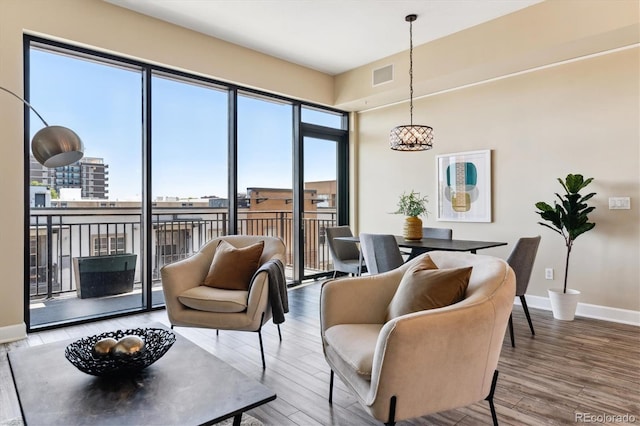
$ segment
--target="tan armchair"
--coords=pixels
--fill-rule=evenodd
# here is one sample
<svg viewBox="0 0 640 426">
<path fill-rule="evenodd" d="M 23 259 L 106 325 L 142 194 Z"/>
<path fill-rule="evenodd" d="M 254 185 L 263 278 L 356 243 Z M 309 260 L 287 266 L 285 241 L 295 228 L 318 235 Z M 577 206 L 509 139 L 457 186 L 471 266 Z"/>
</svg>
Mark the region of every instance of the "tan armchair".
<svg viewBox="0 0 640 426">
<path fill-rule="evenodd" d="M 497 365 L 515 294 L 515 274 L 505 261 L 494 257 L 455 252 L 432 251 L 428 254 L 439 269 L 473 266 L 468 287 L 463 300 L 450 306 L 403 315 L 385 322 L 388 306 L 406 270 L 422 259 L 422 255 L 394 270 L 377 275 L 326 281 L 321 290 L 321 333 L 325 357 L 331 369 L 331 378 L 329 398 L 331 403 L 334 373 L 338 375 L 372 417 L 391 425 L 398 421 L 465 406 L 486 399 L 489 403 L 495 425 L 497 421 L 493 399 L 497 378 Z"/>
<path fill-rule="evenodd" d="M 246 247 L 264 240 L 264 247 L 259 262 L 261 266 L 271 259 L 285 260 L 285 246 L 281 239 L 275 237 L 234 235 L 215 238 L 204 245 L 198 253 L 186 259 L 164 266 L 161 270 L 162 283 L 167 313 L 171 326 L 197 327 L 227 330 L 252 331 L 257 332 L 259 337 L 263 369 L 265 362 L 261 331 L 261 326 L 272 317 L 271 303 L 269 301 L 269 279 L 266 270 L 256 274 L 248 291 L 221 289 L 203 285 L 210 268 L 215 252 L 221 240 L 225 240 L 236 248 Z M 185 305 L 185 296 L 189 296 L 189 306 Z M 278 323 L 278 330 L 281 341 L 280 327 Z"/>
</svg>

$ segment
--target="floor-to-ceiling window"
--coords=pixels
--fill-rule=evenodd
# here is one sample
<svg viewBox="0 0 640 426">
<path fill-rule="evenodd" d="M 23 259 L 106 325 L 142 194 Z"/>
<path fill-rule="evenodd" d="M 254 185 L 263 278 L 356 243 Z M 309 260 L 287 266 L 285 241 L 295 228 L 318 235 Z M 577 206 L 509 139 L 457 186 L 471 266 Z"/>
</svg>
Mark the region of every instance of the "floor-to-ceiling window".
<svg viewBox="0 0 640 426">
<path fill-rule="evenodd" d="M 237 175 L 238 191 L 237 230 L 239 234 L 276 236 L 282 238 L 287 248 L 286 264 L 292 264 L 293 258 L 293 202 L 292 189 L 293 145 L 292 107 L 290 102 L 278 101 L 248 93 L 240 92 L 237 99 L 238 123 L 237 148 Z M 293 280 L 292 269 L 286 268 L 287 280 Z"/>
<path fill-rule="evenodd" d="M 153 305 L 164 304 L 160 286 L 160 269 L 165 265 L 193 255 L 204 243 L 212 238 L 226 234 L 228 225 L 228 191 L 228 92 L 222 88 L 196 80 L 177 77 L 167 73 L 153 73 L 151 85 L 152 100 L 151 107 L 151 142 L 152 226 L 151 241 L 152 279 L 156 286 L 153 296 Z"/>
<path fill-rule="evenodd" d="M 159 273 L 161 266 L 189 257 L 211 238 L 232 233 L 280 236 L 287 245 L 286 275 L 291 284 L 329 272 L 330 264 L 324 240 L 324 227 L 346 221 L 347 131 L 345 113 L 209 79 L 35 37 L 25 36 L 25 97 L 52 124 L 59 124 L 75 130 L 85 142 L 85 157 L 76 163 L 50 170 L 26 155 L 25 192 L 31 203 L 26 215 L 25 274 L 26 313 L 29 330 L 159 307 L 164 304 Z M 32 113 L 26 121 L 31 136 L 44 125 Z"/>
<path fill-rule="evenodd" d="M 108 315 L 142 308 L 141 265 L 144 260 L 140 242 L 140 228 L 142 185 L 142 124 L 140 119 L 142 86 L 140 67 L 92 60 L 86 57 L 67 55 L 34 43 L 28 51 L 28 94 L 30 103 L 50 125 L 58 124 L 73 129 L 83 140 L 85 147 L 84 158 L 72 165 L 50 169 L 43 167 L 30 154 L 27 165 L 30 206 L 28 229 L 29 268 L 26 279 L 31 302 L 29 311 L 31 328 L 51 323 Z M 31 138 L 44 124 L 32 110 L 29 117 Z M 126 299 L 115 300 L 104 296 L 122 293 L 124 288 L 129 294 Z M 113 264 L 122 261 L 122 274 L 112 274 Z M 66 302 L 72 299 L 85 302 L 72 304 Z"/>
</svg>

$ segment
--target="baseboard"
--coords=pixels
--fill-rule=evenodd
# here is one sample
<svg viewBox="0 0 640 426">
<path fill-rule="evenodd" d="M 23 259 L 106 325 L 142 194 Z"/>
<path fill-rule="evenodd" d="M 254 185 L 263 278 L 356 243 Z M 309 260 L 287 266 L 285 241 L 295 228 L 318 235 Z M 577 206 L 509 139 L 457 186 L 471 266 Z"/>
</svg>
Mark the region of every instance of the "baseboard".
<svg viewBox="0 0 640 426">
<path fill-rule="evenodd" d="M 26 323 L 17 324 L 8 326 L 0 327 L 0 343 L 6 343 L 19 340 L 26 338 Z"/>
<path fill-rule="evenodd" d="M 598 319 L 613 322 L 627 324 L 636 326 L 640 326 L 640 311 L 635 311 L 590 304 L 583 303 L 579 303 L 576 312 L 576 316 Z M 527 305 L 531 308 L 536 308 L 544 310 L 551 311 L 551 306 L 549 298 L 540 296 L 526 295 Z M 514 303 L 520 304 L 520 300 L 517 296 Z"/>
</svg>

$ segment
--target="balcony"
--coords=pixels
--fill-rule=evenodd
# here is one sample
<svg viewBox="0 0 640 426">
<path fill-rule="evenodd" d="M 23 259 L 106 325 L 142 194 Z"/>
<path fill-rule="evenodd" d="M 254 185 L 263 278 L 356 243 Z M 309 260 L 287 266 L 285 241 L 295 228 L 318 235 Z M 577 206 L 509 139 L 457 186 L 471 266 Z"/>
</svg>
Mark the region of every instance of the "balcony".
<svg viewBox="0 0 640 426">
<path fill-rule="evenodd" d="M 160 269 L 165 265 L 191 256 L 212 238 L 225 235 L 228 228 L 228 216 L 225 209 L 200 207 L 154 208 L 152 216 L 150 253 L 143 249 L 141 214 L 139 208 L 103 208 L 90 207 L 86 208 L 35 208 L 31 210 L 29 246 L 29 294 L 31 327 L 122 312 L 140 310 L 144 305 L 143 280 L 148 279 L 151 285 L 152 306 L 160 306 L 164 304 L 160 280 Z M 117 295 L 85 299 L 79 297 L 78 275 L 73 267 L 74 259 L 90 257 L 107 256 L 116 254 L 136 254 L 132 291 Z M 241 208 L 238 213 L 238 234 L 276 236 L 282 238 L 287 247 L 285 266 L 288 281 L 293 279 L 293 226 L 292 213 L 285 211 L 253 211 Z M 305 276 L 312 276 L 330 271 L 328 248 L 324 239 L 324 228 L 336 225 L 335 209 L 316 210 L 304 215 L 304 260 Z M 142 265 L 150 265 L 147 279 Z"/>
</svg>

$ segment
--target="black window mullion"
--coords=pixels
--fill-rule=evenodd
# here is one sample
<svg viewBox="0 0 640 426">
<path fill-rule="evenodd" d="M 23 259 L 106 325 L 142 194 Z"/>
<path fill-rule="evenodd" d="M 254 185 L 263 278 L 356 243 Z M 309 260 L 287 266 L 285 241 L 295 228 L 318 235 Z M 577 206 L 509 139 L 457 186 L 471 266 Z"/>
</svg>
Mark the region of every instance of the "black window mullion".
<svg viewBox="0 0 640 426">
<path fill-rule="evenodd" d="M 232 235 L 237 234 L 238 204 L 237 196 L 238 192 L 237 176 L 238 156 L 238 134 L 237 130 L 238 120 L 238 113 L 237 102 L 238 92 L 236 88 L 231 88 L 228 92 L 228 184 L 228 227 L 227 234 Z"/>
</svg>

